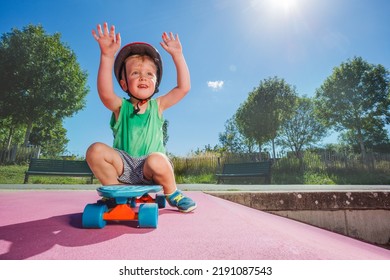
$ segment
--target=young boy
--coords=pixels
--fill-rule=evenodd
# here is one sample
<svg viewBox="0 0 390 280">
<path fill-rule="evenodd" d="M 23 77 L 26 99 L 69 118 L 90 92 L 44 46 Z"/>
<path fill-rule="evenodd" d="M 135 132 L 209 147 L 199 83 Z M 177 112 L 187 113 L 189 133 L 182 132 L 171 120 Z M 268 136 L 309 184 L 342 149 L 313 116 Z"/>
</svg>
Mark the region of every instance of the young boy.
<svg viewBox="0 0 390 280">
<path fill-rule="evenodd" d="M 172 164 L 165 154 L 163 143 L 162 125 L 164 121 L 162 115 L 165 110 L 179 102 L 190 90 L 190 77 L 178 35 L 163 33 L 161 45 L 172 57 L 177 73 L 177 86 L 167 93 L 155 99 L 150 99 L 158 90 L 162 76 L 162 62 L 158 51 L 150 45 L 145 43 L 134 43 L 124 46 L 115 57 L 116 52 L 120 49 L 121 41 L 120 33 L 116 34 L 114 25 L 108 31 L 108 25 L 104 22 L 103 29 L 99 24 L 92 33 L 99 45 L 101 52 L 97 83 L 99 96 L 104 105 L 113 112 L 111 123 L 111 127 L 114 133 L 114 141 L 113 148 L 102 143 L 94 143 L 87 150 L 86 159 L 92 171 L 103 185 L 128 184 L 132 185 L 143 184 L 157 184 L 162 185 L 166 198 L 169 204 L 176 207 L 182 212 L 191 212 L 197 207 L 196 203 L 177 189 Z M 112 68 L 121 87 L 131 97 L 127 100 L 119 97 L 114 93 L 112 76 Z"/>
</svg>

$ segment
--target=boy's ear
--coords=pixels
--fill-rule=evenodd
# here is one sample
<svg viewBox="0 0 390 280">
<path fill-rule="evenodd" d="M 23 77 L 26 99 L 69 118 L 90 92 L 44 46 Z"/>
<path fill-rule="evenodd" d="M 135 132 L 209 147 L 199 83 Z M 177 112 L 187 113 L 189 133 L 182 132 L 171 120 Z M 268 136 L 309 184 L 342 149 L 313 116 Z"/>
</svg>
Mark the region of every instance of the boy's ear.
<svg viewBox="0 0 390 280">
<path fill-rule="evenodd" d="M 121 87 L 123 91 L 127 92 L 127 85 L 125 81 L 121 79 L 119 82 Z"/>
</svg>

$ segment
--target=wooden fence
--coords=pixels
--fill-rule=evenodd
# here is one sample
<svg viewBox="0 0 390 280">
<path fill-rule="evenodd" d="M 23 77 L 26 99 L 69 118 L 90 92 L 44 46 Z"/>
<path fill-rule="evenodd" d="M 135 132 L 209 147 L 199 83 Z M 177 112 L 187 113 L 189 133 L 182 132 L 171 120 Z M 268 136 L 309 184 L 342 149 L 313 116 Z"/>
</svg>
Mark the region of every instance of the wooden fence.
<svg viewBox="0 0 390 280">
<path fill-rule="evenodd" d="M 12 148 L 8 149 L 0 149 L 0 164 L 18 164 L 28 162 L 30 158 L 35 157 L 35 158 L 39 158 L 40 152 L 40 147 L 36 147 L 34 146 L 30 147 L 14 146 Z"/>
<path fill-rule="evenodd" d="M 377 170 L 386 171 L 390 170 L 390 154 L 368 153 L 365 163 L 359 154 L 344 152 L 323 151 L 319 152 L 305 152 L 300 160 L 291 153 L 278 153 L 276 159 L 271 159 L 268 154 L 264 154 L 260 157 L 258 153 L 250 154 L 226 154 L 222 156 L 213 155 L 213 154 L 201 156 L 185 157 L 173 157 L 172 160 L 176 174 L 197 175 L 207 173 L 215 174 L 220 170 L 224 163 L 241 162 L 248 162 L 269 160 L 273 161 L 273 168 L 281 172 L 285 171 L 289 172 L 311 170 L 315 171 L 338 170 L 348 170 L 352 171 L 367 170 Z"/>
<path fill-rule="evenodd" d="M 176 174 L 197 175 L 210 173 L 214 174 L 221 170 L 224 163 L 261 161 L 268 160 L 273 161 L 273 170 L 291 172 L 309 170 L 317 171 L 336 170 L 348 170 L 352 171 L 367 170 L 378 170 L 388 172 L 390 169 L 390 154 L 368 153 L 364 163 L 360 155 L 347 152 L 321 151 L 319 152 L 306 152 L 302 154 L 302 159 L 298 159 L 291 153 L 278 153 L 276 159 L 271 159 L 269 154 L 263 152 L 260 157 L 259 153 L 245 154 L 226 154 L 219 156 L 214 154 L 186 157 L 171 157 L 174 166 Z M 0 164 L 18 164 L 28 162 L 30 158 L 40 156 L 40 147 L 25 147 L 15 146 L 10 149 L 0 149 Z"/>
</svg>

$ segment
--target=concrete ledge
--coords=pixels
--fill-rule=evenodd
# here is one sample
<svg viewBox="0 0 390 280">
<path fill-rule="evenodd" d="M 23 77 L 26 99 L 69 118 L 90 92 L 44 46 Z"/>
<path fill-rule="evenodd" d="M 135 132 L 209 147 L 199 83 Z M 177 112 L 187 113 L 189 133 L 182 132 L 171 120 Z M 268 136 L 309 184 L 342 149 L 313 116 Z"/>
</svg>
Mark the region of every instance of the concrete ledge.
<svg viewBox="0 0 390 280">
<path fill-rule="evenodd" d="M 346 192 L 342 191 L 300 192 L 241 192 L 235 191 L 223 192 L 217 191 L 219 192 L 206 192 L 212 195 L 232 201 L 257 209 L 267 211 L 298 210 L 330 210 L 349 209 L 353 210 L 362 209 L 385 209 L 390 210 L 390 192 L 354 191 L 350 191 Z"/>
<path fill-rule="evenodd" d="M 231 192 L 214 191 L 206 193 L 214 196 L 247 206 L 256 209 L 268 212 L 309 224 L 371 243 L 390 248 L 390 192 L 384 191 L 343 191 L 289 192 Z"/>
</svg>

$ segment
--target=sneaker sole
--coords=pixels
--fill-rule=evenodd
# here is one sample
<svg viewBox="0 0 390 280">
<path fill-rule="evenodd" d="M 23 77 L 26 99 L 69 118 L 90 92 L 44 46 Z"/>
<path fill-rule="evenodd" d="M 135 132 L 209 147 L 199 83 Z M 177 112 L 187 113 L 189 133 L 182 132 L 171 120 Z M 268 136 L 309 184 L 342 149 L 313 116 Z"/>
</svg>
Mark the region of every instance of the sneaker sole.
<svg viewBox="0 0 390 280">
<path fill-rule="evenodd" d="M 193 211 L 197 208 L 197 207 L 196 203 L 194 206 L 190 207 L 187 209 L 179 209 L 179 211 L 183 213 L 187 213 Z"/>
</svg>

